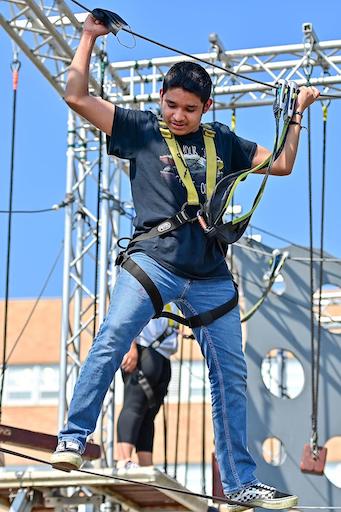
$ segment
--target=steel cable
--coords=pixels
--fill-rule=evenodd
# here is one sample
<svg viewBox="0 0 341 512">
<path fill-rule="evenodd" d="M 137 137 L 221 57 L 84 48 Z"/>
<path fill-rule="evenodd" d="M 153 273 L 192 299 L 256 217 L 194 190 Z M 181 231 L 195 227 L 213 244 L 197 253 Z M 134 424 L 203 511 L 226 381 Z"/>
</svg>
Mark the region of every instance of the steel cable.
<svg viewBox="0 0 341 512">
<path fill-rule="evenodd" d="M 77 469 L 76 472 L 109 480 L 121 481 L 130 484 L 134 484 L 141 486 L 178 493 L 179 494 L 212 500 L 219 503 L 223 503 L 231 505 L 240 505 L 245 506 L 245 504 L 234 500 L 230 500 L 216 496 L 198 493 L 183 489 L 177 489 L 173 487 L 169 487 L 164 485 L 158 485 L 142 481 L 135 480 L 113 475 L 104 475 L 91 470 L 81 469 Z M 10 450 L 0 446 L 0 452 L 10 455 L 19 457 L 46 465 L 51 465 L 49 461 L 12 450 Z M 319 510 L 341 510 L 341 506 L 295 506 L 291 509 L 300 510 L 306 509 Z M 30 486 L 32 488 L 32 480 Z"/>
<path fill-rule="evenodd" d="M 2 404 L 3 398 L 5 377 L 7 344 L 8 324 L 8 313 L 9 297 L 10 275 L 11 249 L 12 227 L 12 211 L 13 201 L 14 179 L 15 138 L 16 128 L 17 95 L 19 74 L 21 64 L 17 57 L 15 52 L 11 65 L 13 86 L 12 123 L 11 142 L 10 176 L 9 195 L 9 208 L 7 228 L 7 245 L 5 289 L 4 314 L 3 337 L 2 364 L 2 370 L 0 382 L 0 422 L 2 415 Z"/>
</svg>

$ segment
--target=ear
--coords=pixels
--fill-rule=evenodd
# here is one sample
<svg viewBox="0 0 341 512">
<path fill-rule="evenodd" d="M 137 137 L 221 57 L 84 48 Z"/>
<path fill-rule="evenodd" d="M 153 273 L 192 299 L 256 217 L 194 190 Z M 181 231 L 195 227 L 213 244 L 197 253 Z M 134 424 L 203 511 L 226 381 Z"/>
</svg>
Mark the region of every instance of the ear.
<svg viewBox="0 0 341 512">
<path fill-rule="evenodd" d="M 162 100 L 164 92 L 163 93 L 163 89 L 160 89 L 160 100 Z"/>
<path fill-rule="evenodd" d="M 209 98 L 205 104 L 204 103 L 203 114 L 207 112 L 211 106 L 213 102 L 211 98 L 210 99 Z"/>
</svg>

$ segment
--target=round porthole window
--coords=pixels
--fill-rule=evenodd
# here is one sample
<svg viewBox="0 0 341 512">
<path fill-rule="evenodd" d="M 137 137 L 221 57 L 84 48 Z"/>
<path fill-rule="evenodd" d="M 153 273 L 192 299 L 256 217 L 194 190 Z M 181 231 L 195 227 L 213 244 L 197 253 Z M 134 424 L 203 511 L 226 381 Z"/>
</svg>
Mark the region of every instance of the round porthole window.
<svg viewBox="0 0 341 512">
<path fill-rule="evenodd" d="M 261 375 L 265 386 L 271 394 L 277 397 L 285 399 L 292 399 L 297 397 L 302 392 L 304 385 L 304 370 L 301 363 L 292 352 L 284 349 L 274 348 L 267 353 L 261 364 Z"/>
<path fill-rule="evenodd" d="M 319 317 L 319 308 L 321 313 L 320 316 L 321 326 L 334 334 L 341 334 L 341 288 L 337 286 L 327 283 L 322 286 L 320 295 L 320 289 L 316 290 L 313 296 L 313 308 L 316 321 Z M 322 304 L 319 306 L 319 301 Z"/>
<path fill-rule="evenodd" d="M 279 466 L 283 464 L 287 456 L 286 451 L 284 445 L 280 439 L 276 437 L 270 437 L 265 439 L 262 445 L 262 454 L 265 461 L 269 464 L 275 466 Z"/>
<path fill-rule="evenodd" d="M 324 473 L 328 480 L 334 485 L 339 488 L 341 488 L 341 436 L 336 436 L 331 438 L 324 444 L 327 449 L 327 458 Z"/>
</svg>

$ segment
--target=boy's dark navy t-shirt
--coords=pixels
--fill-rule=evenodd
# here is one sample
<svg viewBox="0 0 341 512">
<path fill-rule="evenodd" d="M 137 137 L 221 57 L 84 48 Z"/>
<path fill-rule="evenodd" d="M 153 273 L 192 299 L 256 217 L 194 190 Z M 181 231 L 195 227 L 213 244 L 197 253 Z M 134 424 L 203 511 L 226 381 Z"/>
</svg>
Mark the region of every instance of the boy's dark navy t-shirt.
<svg viewBox="0 0 341 512">
<path fill-rule="evenodd" d="M 130 160 L 130 175 L 132 194 L 136 215 L 134 220 L 135 236 L 147 231 L 178 212 L 187 199 L 187 192 L 180 179 L 167 145 L 159 131 L 158 118 L 151 112 L 126 109 L 116 107 L 112 133 L 107 141 L 108 153 L 117 157 Z M 163 266 L 178 275 L 192 279 L 203 279 L 219 277 L 231 277 L 228 267 L 216 241 L 206 237 L 198 222 L 185 224 L 171 233 L 148 240 L 137 242 L 133 247 L 134 252 L 138 250 L 144 252 Z M 217 181 L 229 173 L 250 168 L 257 145 L 237 136 L 225 125 L 215 122 L 210 125 L 215 131 L 215 141 L 218 164 L 218 172 Z M 202 129 L 196 132 L 176 138 L 181 146 L 201 201 L 204 202 L 206 182 L 206 157 Z"/>
</svg>

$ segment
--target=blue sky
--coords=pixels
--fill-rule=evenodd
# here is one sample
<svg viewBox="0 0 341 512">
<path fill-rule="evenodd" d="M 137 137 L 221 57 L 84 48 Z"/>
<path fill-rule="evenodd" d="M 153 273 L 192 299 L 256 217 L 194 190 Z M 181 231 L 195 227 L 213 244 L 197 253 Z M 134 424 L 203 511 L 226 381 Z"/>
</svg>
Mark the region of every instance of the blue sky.
<svg viewBox="0 0 341 512">
<path fill-rule="evenodd" d="M 88 8 L 102 7 L 114 10 L 129 22 L 133 30 L 190 53 L 206 52 L 209 48 L 208 35 L 217 31 L 227 50 L 236 49 L 302 43 L 302 22 L 312 22 L 320 40 L 340 40 L 341 1 L 335 0 L 326 2 L 317 10 L 315 2 L 289 0 L 278 9 L 278 4 L 264 0 L 260 3 L 252 1 L 231 2 L 220 0 L 212 0 L 208 3 L 198 0 L 163 2 L 124 0 L 95 2 L 87 0 Z M 20 55 L 21 62 L 16 142 L 14 197 L 14 209 L 46 208 L 61 201 L 65 195 L 66 143 L 67 107 L 37 70 L 24 56 Z M 60 211 L 38 215 L 15 215 L 13 221 L 10 290 L 10 297 L 36 297 L 59 250 L 63 236 L 64 214 Z M 308 212 L 306 135 L 303 131 L 295 170 L 290 177 L 270 179 L 263 199 L 252 220 L 254 224 L 297 243 L 308 244 Z M 334 101 L 330 107 L 328 134 L 325 249 L 336 256 L 341 257 L 339 199 L 341 167 L 338 156 L 340 140 L 341 101 Z M 10 158 L 10 136 L 12 97 L 10 64 L 12 60 L 12 44 L 6 33 L 0 28 L 0 112 L 1 167 L 0 172 L 0 210 L 6 210 L 8 206 L 8 189 Z M 271 148 L 274 134 L 274 125 L 270 107 L 259 107 L 237 111 L 237 134 Z M 319 233 L 322 142 L 322 120 L 321 105 L 315 104 L 312 111 L 313 125 L 312 133 L 313 149 L 314 237 L 317 246 Z M 139 40 L 133 50 L 124 48 L 112 37 L 108 49 L 110 60 L 128 60 L 169 55 L 162 49 Z M 7 222 L 6 216 L 0 214 L 0 295 L 4 295 Z M 61 292 L 62 258 L 45 292 L 45 296 L 59 296 Z M 219 121 L 230 123 L 230 112 L 219 113 Z M 262 241 L 276 247 L 284 244 L 265 236 Z M 236 202 L 243 202 L 244 196 L 242 191 Z M 209 113 L 205 120 L 211 120 Z"/>
</svg>

